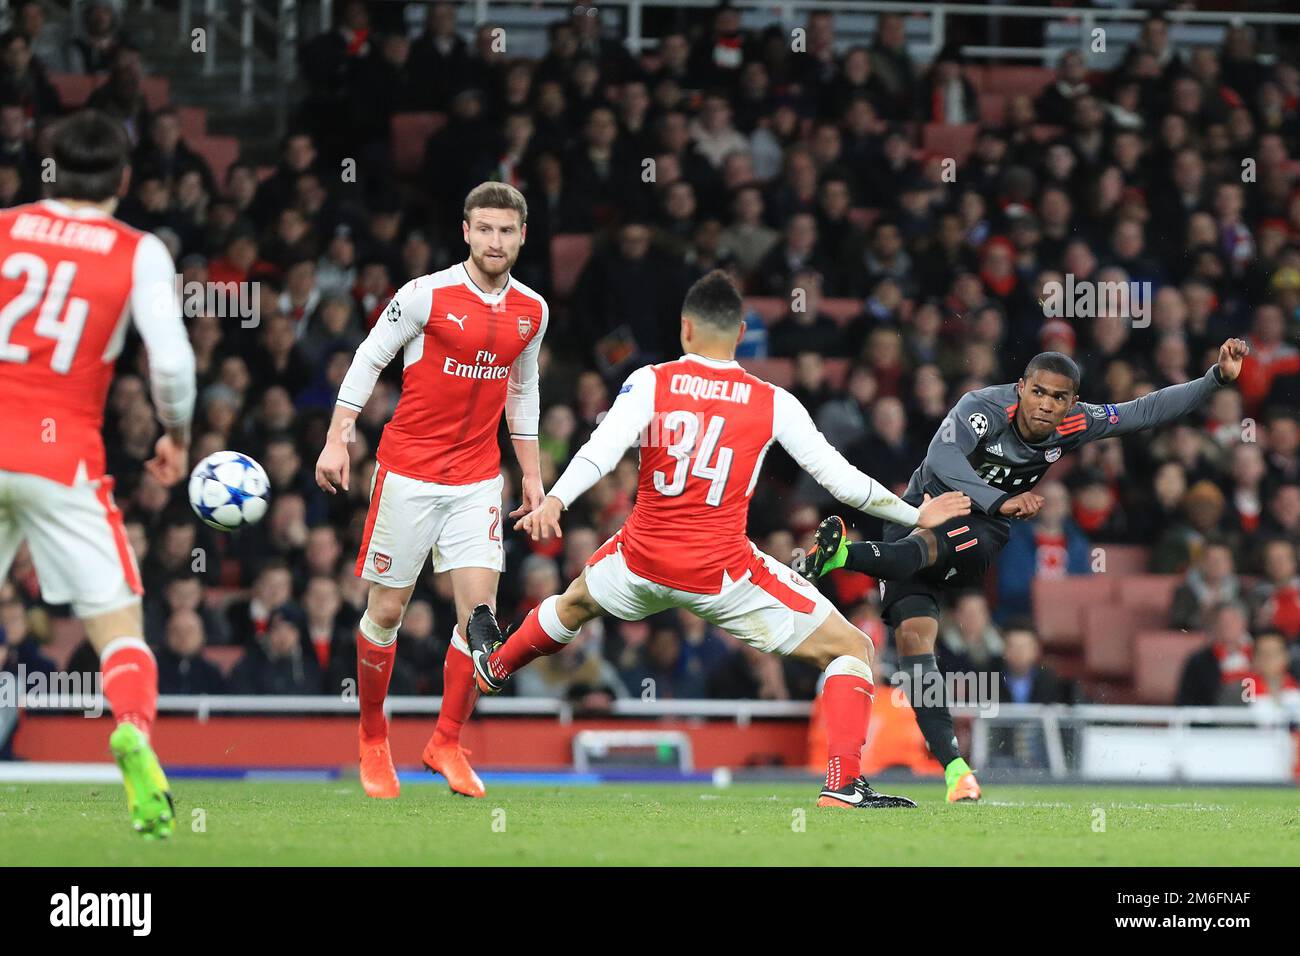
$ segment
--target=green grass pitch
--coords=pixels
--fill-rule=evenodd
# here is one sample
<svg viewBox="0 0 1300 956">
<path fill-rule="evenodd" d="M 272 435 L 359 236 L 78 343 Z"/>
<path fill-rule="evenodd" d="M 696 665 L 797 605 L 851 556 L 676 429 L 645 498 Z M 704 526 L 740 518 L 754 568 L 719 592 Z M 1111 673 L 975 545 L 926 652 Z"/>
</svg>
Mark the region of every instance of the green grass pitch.
<svg viewBox="0 0 1300 956">
<path fill-rule="evenodd" d="M 1300 795 L 1288 789 L 1063 787 L 987 786 L 983 804 L 948 806 L 937 782 L 881 787 L 912 795 L 920 809 L 880 811 L 818 810 L 815 785 L 744 783 L 719 790 L 705 785 L 492 786 L 482 801 L 453 797 L 442 785 L 407 785 L 400 800 L 379 802 L 366 799 L 355 781 L 298 783 L 181 781 L 177 783 L 178 832 L 168 843 L 147 843 L 128 830 L 123 792 L 116 785 L 0 784 L 0 865 L 872 865 L 1300 865 Z"/>
</svg>

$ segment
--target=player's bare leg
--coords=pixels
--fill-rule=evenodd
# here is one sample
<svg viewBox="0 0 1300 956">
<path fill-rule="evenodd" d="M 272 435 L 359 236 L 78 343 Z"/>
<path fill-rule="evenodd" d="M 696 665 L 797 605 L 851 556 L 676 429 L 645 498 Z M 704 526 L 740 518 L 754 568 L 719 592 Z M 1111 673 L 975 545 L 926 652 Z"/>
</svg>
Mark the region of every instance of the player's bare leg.
<svg viewBox="0 0 1300 956">
<path fill-rule="evenodd" d="M 934 651 L 938 634 L 938 620 L 928 616 L 906 617 L 895 630 L 900 669 L 908 675 L 907 686 L 918 724 L 930 750 L 944 767 L 948 802 L 975 802 L 981 799 L 980 787 L 972 770 L 959 753 L 947 696 L 946 685 L 938 668 Z M 937 704 L 929 699 L 936 690 L 943 696 Z"/>
<path fill-rule="evenodd" d="M 174 827 L 174 804 L 167 780 L 150 742 L 157 706 L 157 667 L 152 653 L 142 638 L 143 626 L 141 604 L 137 601 L 125 607 L 82 619 L 90 642 L 100 656 L 103 694 L 118 724 L 110 738 L 110 749 L 122 773 L 133 827 L 148 839 L 170 837 Z"/>
<path fill-rule="evenodd" d="M 471 629 L 483 632 L 488 639 L 500 633 L 495 617 L 496 596 L 499 574 L 495 569 L 480 567 L 464 567 L 450 570 L 457 622 L 444 663 L 444 684 L 442 705 L 434 732 L 424 748 L 422 759 L 428 769 L 444 776 L 453 792 L 472 797 L 484 797 L 485 787 L 467 759 L 469 752 L 460 744 L 461 728 L 473 711 L 479 692 L 476 685 L 467 636 Z"/>
<path fill-rule="evenodd" d="M 471 622 L 470 644 L 477 687 L 485 694 L 499 693 L 510 675 L 537 658 L 557 653 L 575 638 L 582 625 L 606 613 L 587 590 L 585 568 L 583 574 L 574 580 L 562 595 L 549 597 L 530 613 L 508 640 L 502 641 L 498 635 L 484 634 Z"/>
<path fill-rule="evenodd" d="M 811 662 L 824 671 L 823 706 L 827 729 L 828 763 L 826 782 L 818 801 L 818 807 L 861 808 L 914 807 L 915 803 L 908 798 L 876 792 L 860 773 L 861 752 L 865 742 L 875 688 L 870 666 L 873 654 L 870 640 L 835 610 L 818 628 L 793 651 L 792 656 Z"/>
<path fill-rule="evenodd" d="M 372 582 L 368 593 L 367 608 L 360 621 L 357 634 L 357 668 L 360 711 L 359 740 L 361 782 L 366 795 L 379 799 L 397 798 L 400 786 L 392 759 L 388 736 L 388 720 L 384 713 L 384 705 L 395 659 L 397 633 L 415 584 L 394 588 Z"/>
</svg>

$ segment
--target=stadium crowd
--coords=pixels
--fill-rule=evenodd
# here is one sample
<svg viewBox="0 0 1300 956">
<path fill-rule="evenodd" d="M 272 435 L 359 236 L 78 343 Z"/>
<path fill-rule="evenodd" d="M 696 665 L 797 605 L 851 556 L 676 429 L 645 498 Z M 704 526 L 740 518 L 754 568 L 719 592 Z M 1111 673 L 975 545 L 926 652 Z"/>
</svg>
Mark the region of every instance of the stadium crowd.
<svg viewBox="0 0 1300 956">
<path fill-rule="evenodd" d="M 141 57 L 100 13 L 81 68 L 110 74 L 95 104 L 126 120 L 138 147 L 121 218 L 166 240 L 186 282 L 255 282 L 255 319 L 186 303 L 201 385 L 192 457 L 231 447 L 261 460 L 272 480 L 272 508 L 263 523 L 227 537 L 205 529 L 190 513 L 183 488 L 163 489 L 141 468 L 158 434 L 135 342 L 120 360 L 104 424 L 109 463 L 145 584 L 148 640 L 158 651 L 162 692 L 337 693 L 356 668 L 352 636 L 367 586 L 353 574 L 378 436 L 398 397 L 401 366 L 390 367 L 360 419 L 349 494 L 329 498 L 311 480 L 336 390 L 362 337 L 403 282 L 462 260 L 461 201 L 483 179 L 510 181 L 529 199 L 527 242 L 514 274 L 552 300 L 543 355 L 541 450 L 548 485 L 591 431 L 630 369 L 677 354 L 677 311 L 687 285 L 712 267 L 727 268 L 748 295 L 784 299 L 784 317 L 751 311 L 742 356 L 791 361 L 794 392 L 852 463 L 901 491 L 952 403 L 968 389 L 1015 380 L 1033 353 L 1054 348 L 1080 361 L 1085 400 L 1118 403 L 1202 374 L 1227 335 L 1246 335 L 1253 347 L 1239 389 L 1220 392 L 1201 415 L 1160 432 L 1092 444 L 1051 473 L 1037 520 L 1018 523 L 987 590 L 958 599 L 940 638 L 945 667 L 1002 672 L 1006 700 L 1066 701 L 1083 694 L 1044 665 L 1028 616 L 1033 577 L 1090 573 L 1092 548 L 1114 542 L 1150 545 L 1152 571 L 1184 574 L 1169 626 L 1206 630 L 1214 641 L 1188 665 L 1179 700 L 1209 704 L 1240 674 L 1259 672 L 1261 693 L 1295 695 L 1300 652 L 1300 181 L 1300 74 L 1291 55 L 1263 64 L 1248 28 L 1231 28 L 1223 48 L 1172 49 L 1166 20 L 1152 15 L 1117 69 L 1096 72 L 1084 54 L 1068 53 L 1041 94 L 1009 96 L 1001 123 L 982 122 L 966 159 L 921 149 L 924 124 L 980 122 L 978 95 L 953 48 L 923 68 L 908 53 L 901 16 L 883 14 L 872 44 L 845 48 L 831 13 L 810 14 L 801 51 L 778 27 L 752 34 L 724 7 L 636 58 L 581 11 L 550 26 L 548 51 L 536 61 L 500 53 L 490 24 L 461 33 L 452 3 L 432 3 L 423 33 L 407 35 L 399 4 L 338 3 L 338 27 L 301 45 L 303 91 L 277 167 L 266 177 L 241 160 L 218 182 L 205 158 L 185 144 L 174 109 L 145 113 L 138 92 Z M 687 615 L 590 625 L 569 651 L 543 660 L 511 682 L 516 694 L 567 698 L 589 709 L 651 686 L 658 697 L 811 698 L 816 673 L 755 652 Z M 507 626 L 566 583 L 630 511 L 637 472 L 630 456 L 569 513 L 564 539 L 537 545 L 508 530 L 498 615 Z M 39 196 L 40 138 L 61 108 L 46 78 L 48 43 L 28 2 L 0 43 L 0 200 L 7 206 Z M 832 503 L 776 449 L 754 494 L 750 534 L 766 552 L 791 557 Z M 452 614 L 448 581 L 426 571 L 401 629 L 393 693 L 438 694 Z M 43 607 L 29 563 L 21 558 L 0 591 L 1 662 L 43 666 L 37 637 L 63 609 Z M 1151 282 L 1150 327 L 1118 313 L 1079 319 L 1044 315 L 1045 287 L 1069 273 L 1076 282 Z M 414 181 L 395 176 L 389 120 L 413 109 L 446 113 Z M 890 653 L 871 580 L 837 571 L 826 586 L 879 646 L 878 680 L 888 678 Z M 568 299 L 552 296 L 551 237 L 592 232 L 595 247 Z M 204 647 L 246 648 L 228 676 L 202 656 Z M 828 315 L 826 299 L 853 299 L 852 318 Z M 854 534 L 877 536 L 879 524 L 856 514 Z M 506 450 L 507 495 L 518 495 L 518 475 Z"/>
</svg>

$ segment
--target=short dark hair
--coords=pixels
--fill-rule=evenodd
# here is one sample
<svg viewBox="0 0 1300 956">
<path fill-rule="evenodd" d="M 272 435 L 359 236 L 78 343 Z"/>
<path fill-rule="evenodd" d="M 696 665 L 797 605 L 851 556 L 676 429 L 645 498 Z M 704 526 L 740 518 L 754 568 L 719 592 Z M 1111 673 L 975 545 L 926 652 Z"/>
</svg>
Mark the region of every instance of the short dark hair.
<svg viewBox="0 0 1300 956">
<path fill-rule="evenodd" d="M 1081 372 L 1077 363 L 1070 357 L 1061 352 L 1050 351 L 1041 353 L 1032 358 L 1026 367 L 1023 377 L 1027 382 L 1036 371 L 1045 371 L 1061 375 L 1069 379 L 1074 393 L 1078 393 L 1081 380 Z"/>
<path fill-rule="evenodd" d="M 715 331 L 732 332 L 738 330 L 742 317 L 742 298 L 730 276 L 722 269 L 714 269 L 694 283 L 687 292 L 682 308 L 682 313 L 702 323 Z"/>
<path fill-rule="evenodd" d="M 55 197 L 99 202 L 115 196 L 121 186 L 123 173 L 129 161 L 130 143 L 123 125 L 100 111 L 85 110 L 59 122 L 50 147 L 50 155 L 55 165 L 55 179 L 50 191 Z"/>
</svg>

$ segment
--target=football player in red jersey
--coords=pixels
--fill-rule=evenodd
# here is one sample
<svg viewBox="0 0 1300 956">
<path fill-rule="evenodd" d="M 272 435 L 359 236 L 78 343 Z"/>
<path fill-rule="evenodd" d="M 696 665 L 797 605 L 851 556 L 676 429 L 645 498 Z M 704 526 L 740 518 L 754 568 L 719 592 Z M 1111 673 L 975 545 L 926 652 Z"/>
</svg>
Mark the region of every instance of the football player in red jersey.
<svg viewBox="0 0 1300 956">
<path fill-rule="evenodd" d="M 383 708 L 396 648 L 396 635 L 415 584 L 431 552 L 435 571 L 450 571 L 458 620 L 445 661 L 442 710 L 421 758 L 429 769 L 444 776 L 454 792 L 479 798 L 486 792 L 460 744 L 460 730 L 472 711 L 478 693 L 464 633 L 472 609 L 481 604 L 494 608 L 498 577 L 502 567 L 502 480 L 497 433 L 503 411 L 523 475 L 522 502 L 511 518 L 533 510 L 543 499 L 537 439 L 539 410 L 538 354 L 550 314 L 545 299 L 510 275 L 526 234 L 527 206 L 519 191 L 505 183 L 485 182 L 468 193 L 464 208 L 463 234 L 470 251 L 467 260 L 402 286 L 359 349 L 341 387 L 327 439 L 316 466 L 316 481 L 325 491 L 347 490 L 351 476 L 347 442 L 381 372 L 401 351 L 404 364 L 402 395 L 378 445 L 370 505 L 355 573 L 371 582 L 367 607 L 357 628 L 361 777 L 367 795 L 385 799 L 399 795 Z"/>
<path fill-rule="evenodd" d="M 157 699 L 157 667 L 143 636 L 140 575 L 106 469 L 101 430 L 106 396 L 131 318 L 147 349 L 154 407 L 166 429 L 145 468 L 161 483 L 171 487 L 185 475 L 195 390 L 195 362 L 176 297 L 174 264 L 161 240 L 112 218 L 129 176 L 129 141 L 120 123 L 91 110 L 61 121 L 51 144 L 55 177 L 50 199 L 0 211 L 0 408 L 4 409 L 5 436 L 0 445 L 0 581 L 5 577 L 21 543 L 27 542 L 46 602 L 72 605 L 101 661 L 102 692 L 118 722 L 109 745 L 122 771 L 134 828 L 151 839 L 171 834 L 175 817 L 168 784 L 150 744 Z"/>
<path fill-rule="evenodd" d="M 606 613 L 631 622 L 669 608 L 685 608 L 761 650 L 806 659 L 824 670 L 829 763 L 819 806 L 863 808 L 916 806 L 910 799 L 875 792 L 859 772 L 873 692 L 871 642 L 833 607 L 829 600 L 783 563 L 757 549 L 746 536 L 747 510 L 766 452 L 775 440 L 834 497 L 866 512 L 908 526 L 931 527 L 969 511 L 969 498 L 956 491 L 910 506 L 848 463 L 815 427 L 807 411 L 789 392 L 749 374 L 733 358 L 744 331 L 741 296 L 725 273 L 714 270 L 690 288 L 681 312 L 682 359 L 636 370 L 626 380 L 612 408 L 537 509 L 516 524 L 537 539 L 560 533 L 560 512 L 615 467 L 629 447 L 640 444 L 639 484 L 634 509 L 624 527 L 599 549 L 563 595 L 547 598 L 504 643 L 489 608 L 475 608 L 468 635 L 480 690 L 497 693 L 511 674 L 538 656 L 561 651 L 585 623 Z"/>
</svg>

